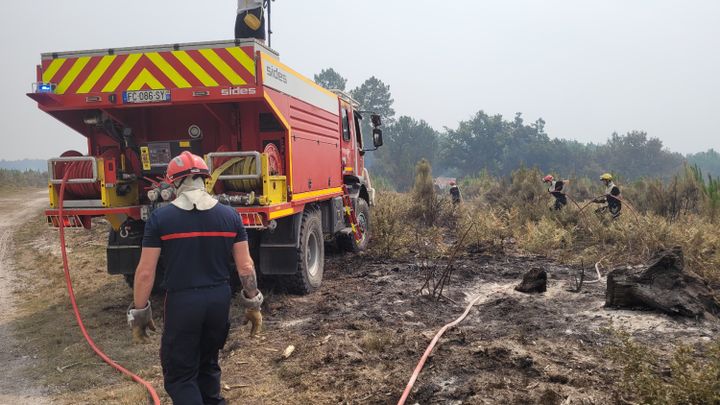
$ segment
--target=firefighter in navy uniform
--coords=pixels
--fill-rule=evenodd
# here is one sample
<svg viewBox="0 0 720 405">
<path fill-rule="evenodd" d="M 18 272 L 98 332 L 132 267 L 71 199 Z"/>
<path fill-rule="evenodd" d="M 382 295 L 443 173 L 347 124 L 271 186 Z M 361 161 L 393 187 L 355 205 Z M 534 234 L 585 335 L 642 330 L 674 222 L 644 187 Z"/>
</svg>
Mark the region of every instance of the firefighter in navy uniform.
<svg viewBox="0 0 720 405">
<path fill-rule="evenodd" d="M 549 185 L 548 191 L 555 199 L 554 205 L 552 209 L 556 210 L 560 210 L 567 205 L 567 196 L 564 190 L 565 185 L 569 183 L 569 180 L 555 180 L 552 175 L 548 175 L 543 178 L 543 182 Z"/>
<path fill-rule="evenodd" d="M 228 335 L 231 292 L 229 282 L 232 257 L 243 286 L 240 299 L 245 308 L 245 323 L 252 322 L 252 334 L 259 332 L 262 322 L 260 307 L 264 298 L 258 289 L 254 265 L 249 252 L 246 232 L 239 214 L 230 207 L 220 204 L 205 191 L 204 179 L 210 175 L 208 168 L 203 159 L 186 151 L 171 160 L 167 170 L 167 181 L 176 187 L 176 197 L 172 203 L 153 212 L 146 224 L 141 256 L 134 279 L 134 302 L 128 310 L 128 321 L 132 327 L 133 342 L 145 342 L 148 338 L 146 328 L 154 329 L 149 299 L 155 276 L 156 265 L 162 252 L 165 269 L 164 284 L 166 288 L 164 323 L 160 354 L 165 388 L 174 404 L 225 404 L 220 385 L 221 370 L 218 361 L 218 352 L 224 345 Z"/>
<path fill-rule="evenodd" d="M 608 204 L 596 210 L 596 212 L 603 213 L 608 210 L 614 220 L 620 216 L 622 207 L 621 194 L 619 187 L 613 182 L 613 176 L 609 173 L 604 173 L 600 178 L 606 188 L 605 195 L 592 201 L 600 204 L 604 203 Z"/>
<path fill-rule="evenodd" d="M 455 181 L 450 181 L 449 184 L 450 186 L 449 191 L 453 205 L 461 204 L 462 198 L 459 188 L 456 183 Z"/>
</svg>

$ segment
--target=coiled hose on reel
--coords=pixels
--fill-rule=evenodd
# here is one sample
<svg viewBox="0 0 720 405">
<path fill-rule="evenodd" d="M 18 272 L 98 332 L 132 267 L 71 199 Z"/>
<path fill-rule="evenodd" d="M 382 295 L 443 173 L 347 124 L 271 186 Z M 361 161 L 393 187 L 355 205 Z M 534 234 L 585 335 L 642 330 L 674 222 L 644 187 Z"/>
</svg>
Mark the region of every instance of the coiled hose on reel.
<svg viewBox="0 0 720 405">
<path fill-rule="evenodd" d="M 241 159 L 237 163 L 233 164 L 223 172 L 223 175 L 250 175 L 255 174 L 256 160 L 256 156 L 246 156 L 237 159 Z M 261 178 L 256 179 L 232 180 L 225 180 L 224 184 L 227 191 L 238 192 L 245 192 L 258 191 L 261 187 Z"/>
<path fill-rule="evenodd" d="M 59 179 L 66 177 L 68 180 L 93 178 L 93 162 L 88 161 L 66 162 L 60 162 L 55 164 L 54 171 L 54 178 Z M 92 183 L 86 183 L 66 184 L 66 192 L 69 199 L 91 199 L 98 198 L 101 193 L 99 181 Z M 63 153 L 60 157 L 81 157 L 84 155 L 77 151 L 71 150 Z"/>
<path fill-rule="evenodd" d="M 257 165 L 256 156 L 243 156 L 235 158 L 219 158 L 214 162 L 221 168 L 225 164 L 233 160 L 237 160 L 237 162 L 222 170 L 222 175 L 245 175 L 260 174 L 255 172 Z M 225 191 L 234 192 L 260 192 L 262 188 L 262 178 L 255 179 L 233 180 L 222 180 Z M 274 143 L 268 143 L 262 152 L 268 157 L 268 169 L 270 175 L 280 175 L 283 171 L 283 161 L 280 151 Z M 230 149 L 224 146 L 218 149 L 218 152 L 226 152 Z"/>
</svg>

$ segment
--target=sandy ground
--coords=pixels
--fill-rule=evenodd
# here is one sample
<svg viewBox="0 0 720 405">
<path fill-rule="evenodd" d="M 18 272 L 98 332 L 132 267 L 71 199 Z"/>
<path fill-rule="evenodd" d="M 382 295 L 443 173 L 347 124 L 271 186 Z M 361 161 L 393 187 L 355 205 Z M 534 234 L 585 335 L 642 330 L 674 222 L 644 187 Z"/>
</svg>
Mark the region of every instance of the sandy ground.
<svg viewBox="0 0 720 405">
<path fill-rule="evenodd" d="M 705 343 L 720 338 L 720 321 L 674 318 L 648 311 L 617 311 L 604 308 L 604 284 L 586 284 L 581 293 L 569 292 L 576 269 L 559 265 L 544 257 L 496 254 L 473 250 L 460 255 L 447 293 L 453 302 L 435 302 L 418 293 L 428 269 L 413 258 L 386 260 L 370 255 L 327 254 L 325 280 L 321 290 L 308 296 L 294 296 L 264 285 L 266 330 L 260 338 L 249 338 L 247 327 L 240 325 L 241 307 L 233 306 L 231 333 L 222 355 L 224 394 L 231 404 L 396 404 L 415 365 L 438 328 L 461 314 L 466 304 L 478 296 L 482 297 L 464 322 L 444 335 L 421 374 L 407 404 L 615 404 L 623 394 L 617 384 L 621 367 L 607 360 L 607 349 L 614 337 L 607 331 L 620 328 L 665 357 L 680 345 Z M 3 372 L 0 403 L 42 403 L 44 397 L 58 404 L 146 404 L 146 392 L 101 362 L 90 352 L 78 331 L 67 300 L 57 246 L 57 232 L 42 224 L 42 215 L 21 217 L 37 209 L 10 199 L 0 207 L 15 218 L 8 226 L 23 224 L 14 235 L 14 281 L 3 270 L 3 308 L 15 300 L 16 310 L 3 318 L 0 340 L 11 342 L 2 350 Z M 170 403 L 163 390 L 158 355 L 160 333 L 153 333 L 148 345 L 132 345 L 124 314 L 132 294 L 121 277 L 107 275 L 104 251 L 107 223 L 96 220 L 93 229 L 68 231 L 71 270 L 81 311 L 91 335 L 108 355 L 154 384 L 164 403 Z M 513 289 L 528 269 L 535 267 L 548 271 L 548 292 L 536 295 L 521 294 Z M 162 328 L 162 295 L 153 297 L 156 323 Z M 280 354 L 291 344 L 296 348 L 287 360 Z M 444 259 L 428 264 L 444 266 Z"/>
<path fill-rule="evenodd" d="M 21 226 L 31 218 L 36 218 L 37 213 L 46 205 L 47 197 L 45 191 L 30 191 L 28 195 L 0 198 L 0 307 L 2 311 L 0 318 L 0 379 L 0 404 L 39 404 L 50 403 L 39 383 L 23 376 L 20 370 L 33 366 L 35 362 L 34 355 L 25 349 L 23 342 L 16 338 L 15 334 L 11 327 L 11 321 L 18 317 L 15 289 L 18 283 L 12 268 L 13 234 L 17 227 Z"/>
</svg>

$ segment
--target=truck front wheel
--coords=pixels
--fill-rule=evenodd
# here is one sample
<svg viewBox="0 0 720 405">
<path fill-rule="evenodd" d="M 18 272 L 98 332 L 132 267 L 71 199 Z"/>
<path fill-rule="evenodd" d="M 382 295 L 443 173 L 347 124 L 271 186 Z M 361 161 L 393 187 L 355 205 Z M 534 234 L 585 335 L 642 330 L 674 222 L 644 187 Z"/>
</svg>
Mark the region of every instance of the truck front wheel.
<svg viewBox="0 0 720 405">
<path fill-rule="evenodd" d="M 297 249 L 297 258 L 298 262 L 297 273 L 288 280 L 288 290 L 293 293 L 302 294 L 308 294 L 319 288 L 322 282 L 324 267 L 324 241 L 322 225 L 322 217 L 319 209 L 313 208 L 307 210 L 303 213 L 299 236 L 299 246 Z"/>
</svg>

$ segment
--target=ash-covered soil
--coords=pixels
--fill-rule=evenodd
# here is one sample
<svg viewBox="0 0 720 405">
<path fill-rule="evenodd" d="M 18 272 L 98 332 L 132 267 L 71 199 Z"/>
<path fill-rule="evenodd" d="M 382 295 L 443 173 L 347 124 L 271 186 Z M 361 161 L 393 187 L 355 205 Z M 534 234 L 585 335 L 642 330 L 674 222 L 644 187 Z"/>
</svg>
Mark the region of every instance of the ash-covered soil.
<svg viewBox="0 0 720 405">
<path fill-rule="evenodd" d="M 586 283 L 580 293 L 570 292 L 577 269 L 557 265 L 548 258 L 464 252 L 455 260 L 455 270 L 445 292 L 450 299 L 437 302 L 419 293 L 429 266 L 445 267 L 446 260 L 419 264 L 412 260 L 382 260 L 369 253 L 358 256 L 335 253 L 326 255 L 325 280 L 321 290 L 308 296 L 294 296 L 264 287 L 265 332 L 258 338 L 248 338 L 248 328 L 241 325 L 242 310 L 237 304 L 232 310 L 232 331 L 222 357 L 224 393 L 230 403 L 289 404 L 396 404 L 422 353 L 439 328 L 458 317 L 473 298 L 482 297 L 465 320 L 442 337 L 418 379 L 408 404 L 480 404 L 484 403 L 595 404 L 622 403 L 618 367 L 607 359 L 607 347 L 614 338 L 609 329 L 622 329 L 661 354 L 669 354 L 679 345 L 720 339 L 720 323 L 716 320 L 693 320 L 674 318 L 648 311 L 621 311 L 604 309 L 604 283 Z M 22 381 L 31 382 L 55 403 L 99 403 L 146 404 L 144 391 L 98 360 L 83 341 L 69 307 L 57 248 L 56 231 L 44 227 L 38 214 L 16 235 L 14 315 L 4 324 L 34 360 L 23 369 L 13 370 Z M 153 383 L 166 404 L 158 356 L 160 334 L 152 334 L 150 345 L 132 345 L 124 313 L 133 294 L 120 277 L 106 274 L 104 249 L 106 224 L 98 220 L 92 231 L 70 231 L 71 270 L 83 318 L 96 343 L 112 357 Z M 548 273 L 548 292 L 530 296 L 513 290 L 526 271 L 538 266 Z M 153 297 L 156 323 L 162 328 L 162 296 Z M 281 354 L 292 344 L 296 349 L 286 360 Z M 17 395 L 24 390 L 18 387 L 8 395 Z M 587 279 L 595 278 L 594 271 L 587 271 Z"/>
<path fill-rule="evenodd" d="M 452 301 L 437 302 L 418 294 L 426 276 L 422 267 L 413 262 L 392 262 L 346 255 L 332 256 L 326 264 L 326 281 L 321 292 L 307 297 L 268 294 L 267 329 L 261 341 L 245 339 L 245 330 L 234 329 L 226 353 L 226 380 L 230 386 L 263 381 L 266 389 L 241 388 L 229 392 L 227 397 L 239 400 L 250 399 L 272 403 L 396 403 L 421 355 L 438 329 L 460 315 L 468 303 L 478 296 L 482 297 L 462 324 L 446 333 L 431 356 L 418 380 L 408 403 L 472 404 L 479 403 L 603 404 L 616 402 L 622 394 L 616 384 L 618 369 L 606 359 L 606 350 L 611 338 L 610 329 L 623 329 L 660 352 L 669 352 L 679 343 L 687 344 L 715 339 L 720 335 L 719 322 L 676 319 L 652 312 L 604 310 L 604 283 L 585 284 L 580 293 L 570 292 L 577 269 L 560 266 L 545 258 L 521 256 L 500 257 L 469 253 L 455 262 L 457 268 L 450 282 L 448 294 Z M 530 296 L 513 290 L 523 275 L 531 267 L 541 267 L 548 272 L 548 292 Z M 289 359 L 282 360 L 281 353 L 290 344 L 297 348 Z"/>
</svg>

